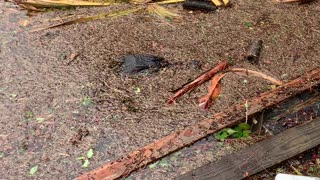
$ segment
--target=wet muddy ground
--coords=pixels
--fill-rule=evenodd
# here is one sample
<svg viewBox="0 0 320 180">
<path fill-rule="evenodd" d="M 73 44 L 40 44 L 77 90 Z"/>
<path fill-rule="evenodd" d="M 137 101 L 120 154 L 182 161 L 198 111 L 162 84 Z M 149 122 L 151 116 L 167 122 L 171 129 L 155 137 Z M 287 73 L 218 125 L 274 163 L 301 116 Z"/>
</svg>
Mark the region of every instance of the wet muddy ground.
<svg viewBox="0 0 320 180">
<path fill-rule="evenodd" d="M 151 15 L 139 13 L 115 19 L 99 20 L 31 33 L 32 26 L 44 23 L 46 19 L 77 14 L 95 14 L 99 12 L 107 12 L 128 7 L 128 5 L 98 8 L 79 8 L 67 10 L 55 10 L 29 17 L 10 2 L 0 2 L 0 122 L 0 156 L 1 162 L 0 171 L 3 179 L 50 179 L 55 178 L 70 179 L 110 161 L 179 129 L 197 122 L 233 104 L 241 102 L 271 88 L 269 83 L 255 78 L 238 77 L 234 75 L 228 75 L 223 79 L 221 96 L 208 111 L 200 110 L 196 101 L 207 92 L 207 87 L 203 86 L 179 99 L 174 106 L 165 105 L 166 99 L 173 94 L 170 91 L 191 80 L 220 61 L 226 59 L 234 63 L 236 67 L 243 67 L 260 71 L 286 82 L 320 65 L 320 1 L 302 5 L 294 4 L 276 4 L 265 0 L 249 1 L 238 0 L 233 2 L 231 7 L 221 8 L 218 12 L 208 13 L 182 11 L 181 5 L 169 5 L 183 16 L 180 20 L 167 21 Z M 157 73 L 138 76 L 125 76 L 117 72 L 115 67 L 120 57 L 131 53 L 151 54 L 163 57 L 174 65 L 163 69 Z M 251 143 L 240 142 L 232 145 L 218 143 L 212 145 L 213 153 L 199 155 L 192 166 L 186 166 L 181 173 L 207 162 L 206 157 L 227 154 Z M 246 48 L 253 39 L 262 39 L 264 43 L 259 64 L 251 64 L 240 59 Z M 86 156 L 87 151 L 92 148 L 95 154 L 90 160 L 89 168 L 83 168 L 81 160 L 76 158 Z M 29 176 L 29 170 L 38 165 L 38 170 L 34 176 Z M 200 60 L 201 69 L 191 65 L 193 60 Z M 164 176 L 144 177 L 150 179 L 158 179 Z M 71 61 L 73 55 L 78 55 Z"/>
</svg>

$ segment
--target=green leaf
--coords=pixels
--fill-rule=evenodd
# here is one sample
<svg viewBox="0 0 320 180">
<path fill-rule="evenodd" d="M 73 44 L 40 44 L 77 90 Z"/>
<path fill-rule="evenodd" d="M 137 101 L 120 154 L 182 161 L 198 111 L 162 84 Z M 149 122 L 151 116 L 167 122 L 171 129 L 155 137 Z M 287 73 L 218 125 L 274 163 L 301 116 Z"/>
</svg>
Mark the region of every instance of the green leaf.
<svg viewBox="0 0 320 180">
<path fill-rule="evenodd" d="M 17 96 L 17 94 L 10 94 L 9 97 L 12 98 L 16 98 Z"/>
<path fill-rule="evenodd" d="M 243 134 L 243 132 L 241 128 L 237 126 L 237 127 L 233 129 L 236 131 L 238 131 L 232 135 L 232 137 L 237 138 L 241 138 Z"/>
<path fill-rule="evenodd" d="M 250 22 L 244 22 L 244 26 L 248 27 L 249 28 L 250 28 L 254 25 Z"/>
<path fill-rule="evenodd" d="M 237 132 L 239 132 L 230 128 L 229 128 L 225 131 L 230 135 L 231 135 Z"/>
<path fill-rule="evenodd" d="M 159 163 L 160 166 L 163 167 L 169 166 L 168 161 L 166 159 L 162 159 Z"/>
<path fill-rule="evenodd" d="M 93 154 L 94 155 L 93 149 L 90 149 L 87 153 L 87 158 L 90 158 L 88 159 L 92 158 Z"/>
<path fill-rule="evenodd" d="M 2 156 L 3 158 L 5 154 L 4 153 L 4 152 L 0 152 L 0 159 Z"/>
<path fill-rule="evenodd" d="M 176 161 L 177 159 L 177 157 L 173 156 L 174 157 L 170 157 L 170 161 Z"/>
<path fill-rule="evenodd" d="M 157 166 L 159 162 L 160 161 L 156 162 L 152 164 L 151 163 L 148 167 L 150 168 L 148 169 L 152 169 L 156 167 L 157 167 Z"/>
<path fill-rule="evenodd" d="M 249 137 L 251 132 L 250 130 L 245 130 L 244 132 L 243 130 L 243 135 L 241 136 L 245 137 Z"/>
<path fill-rule="evenodd" d="M 75 159 L 79 160 L 84 160 L 86 158 L 84 157 L 79 157 Z"/>
<path fill-rule="evenodd" d="M 83 107 L 84 106 L 88 106 L 92 103 L 92 99 L 89 97 L 85 97 L 82 102 Z"/>
<path fill-rule="evenodd" d="M 250 129 L 250 125 L 246 123 L 239 123 L 238 126 L 241 130 L 246 130 Z"/>
<path fill-rule="evenodd" d="M 86 159 L 83 164 L 82 167 L 87 168 L 90 163 L 89 160 Z"/>
<path fill-rule="evenodd" d="M 34 117 L 34 113 L 31 111 L 27 111 L 25 115 L 25 118 L 29 120 L 33 118 Z"/>
<path fill-rule="evenodd" d="M 225 131 L 223 130 L 219 132 L 215 135 L 215 138 L 222 141 L 228 137 L 229 137 L 229 134 Z"/>
<path fill-rule="evenodd" d="M 32 175 L 33 175 L 37 172 L 38 168 L 37 164 L 36 166 L 33 166 L 30 170 L 29 174 Z"/>
<path fill-rule="evenodd" d="M 46 119 L 44 118 L 38 117 L 40 118 L 36 118 L 37 123 L 41 123 Z"/>
<path fill-rule="evenodd" d="M 140 86 L 139 88 L 138 86 L 135 90 L 135 93 L 138 94 L 141 92 Z"/>
</svg>

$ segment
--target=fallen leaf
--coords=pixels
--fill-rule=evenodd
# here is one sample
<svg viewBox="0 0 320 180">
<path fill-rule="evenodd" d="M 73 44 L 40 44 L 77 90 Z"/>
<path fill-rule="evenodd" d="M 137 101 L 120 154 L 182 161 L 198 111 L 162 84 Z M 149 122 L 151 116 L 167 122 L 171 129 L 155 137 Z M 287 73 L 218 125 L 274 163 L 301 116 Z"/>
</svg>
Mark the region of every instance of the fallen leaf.
<svg viewBox="0 0 320 180">
<path fill-rule="evenodd" d="M 89 158 L 89 159 L 93 157 L 94 154 L 93 149 L 90 149 L 87 153 L 87 158 Z"/>
<path fill-rule="evenodd" d="M 90 163 L 89 160 L 86 159 L 83 164 L 82 167 L 87 168 Z"/>
<path fill-rule="evenodd" d="M 32 175 L 33 175 L 37 172 L 38 168 L 37 164 L 36 166 L 33 166 L 30 170 L 29 174 Z"/>
<path fill-rule="evenodd" d="M 41 123 L 46 119 L 44 118 L 43 118 L 40 117 L 36 118 L 37 123 Z"/>
<path fill-rule="evenodd" d="M 84 157 L 79 157 L 75 159 L 79 160 L 84 160 L 86 158 Z"/>
</svg>

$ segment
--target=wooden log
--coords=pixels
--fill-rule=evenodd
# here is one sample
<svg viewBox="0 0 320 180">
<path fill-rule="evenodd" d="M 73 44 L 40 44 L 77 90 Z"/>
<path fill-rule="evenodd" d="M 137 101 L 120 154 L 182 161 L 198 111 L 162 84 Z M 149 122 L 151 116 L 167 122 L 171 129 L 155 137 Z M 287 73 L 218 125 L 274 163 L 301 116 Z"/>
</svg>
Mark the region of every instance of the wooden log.
<svg viewBox="0 0 320 180">
<path fill-rule="evenodd" d="M 113 162 L 108 163 L 96 169 L 77 178 L 77 180 L 96 179 L 115 179 L 129 175 L 133 171 L 143 167 L 165 156 L 197 141 L 211 134 L 219 131 L 224 128 L 232 126 L 246 119 L 246 109 L 244 105 L 246 102 L 243 103 L 233 106 L 219 113 L 214 114 L 212 118 L 203 120 L 196 124 L 179 131 L 173 133 L 146 146 L 136 150 L 121 158 Z M 254 115 L 264 109 L 269 108 L 295 95 L 307 90 L 311 90 L 320 84 L 320 67 L 310 72 L 304 74 L 303 76 L 296 79 L 275 89 L 262 94 L 247 101 L 249 108 L 247 114 L 250 116 Z"/>
<path fill-rule="evenodd" d="M 192 179 L 203 180 L 207 179 L 210 180 L 214 179 L 221 180 L 225 179 L 232 180 L 236 180 L 243 179 L 244 177 L 252 175 L 281 162 L 320 144 L 320 116 L 310 122 L 287 130 L 279 134 L 268 139 L 253 145 L 251 147 L 243 149 L 233 154 L 226 156 L 216 163 L 213 162 L 185 174 L 177 178 L 179 180 L 194 180 Z"/>
</svg>

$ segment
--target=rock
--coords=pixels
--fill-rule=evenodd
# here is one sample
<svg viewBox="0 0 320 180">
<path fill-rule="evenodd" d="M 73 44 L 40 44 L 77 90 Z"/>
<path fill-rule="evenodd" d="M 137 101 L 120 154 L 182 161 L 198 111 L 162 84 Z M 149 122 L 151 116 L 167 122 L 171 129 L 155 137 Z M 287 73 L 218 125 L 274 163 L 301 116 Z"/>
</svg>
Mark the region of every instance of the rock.
<svg viewBox="0 0 320 180">
<path fill-rule="evenodd" d="M 145 55 L 136 54 L 132 55 L 128 55 L 124 57 L 121 58 L 122 63 L 121 67 L 121 71 L 122 73 L 132 75 L 144 72 L 151 73 L 159 71 L 162 68 L 168 65 L 168 64 L 163 58 L 151 55 Z"/>
<path fill-rule="evenodd" d="M 196 60 L 192 60 L 190 63 L 190 67 L 194 69 L 201 69 L 201 65 L 202 67 L 201 62 L 202 61 Z"/>
</svg>

